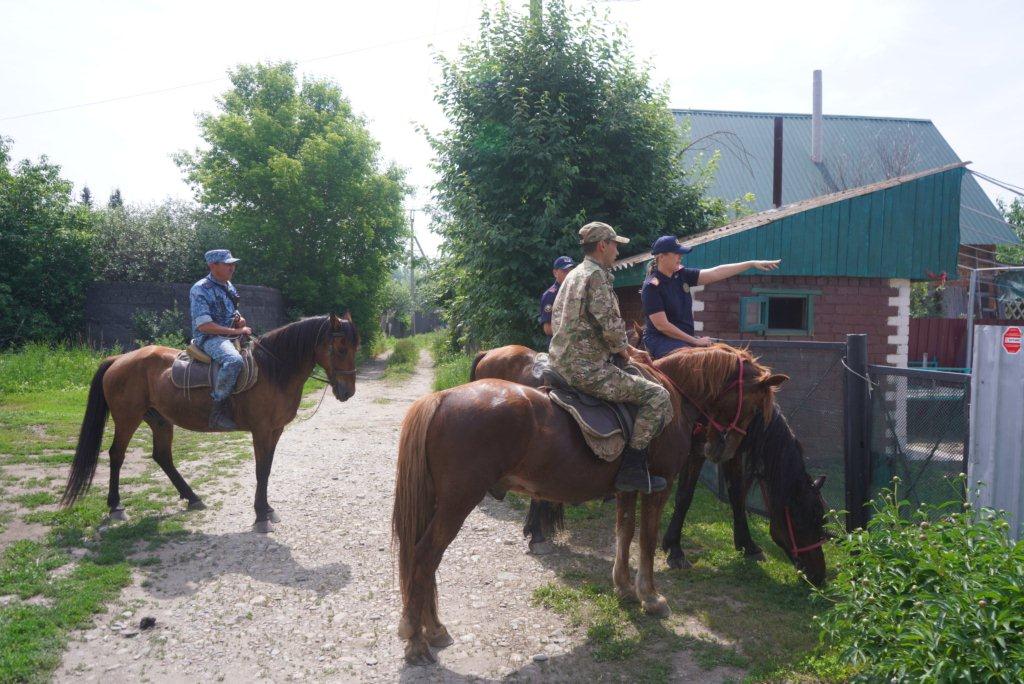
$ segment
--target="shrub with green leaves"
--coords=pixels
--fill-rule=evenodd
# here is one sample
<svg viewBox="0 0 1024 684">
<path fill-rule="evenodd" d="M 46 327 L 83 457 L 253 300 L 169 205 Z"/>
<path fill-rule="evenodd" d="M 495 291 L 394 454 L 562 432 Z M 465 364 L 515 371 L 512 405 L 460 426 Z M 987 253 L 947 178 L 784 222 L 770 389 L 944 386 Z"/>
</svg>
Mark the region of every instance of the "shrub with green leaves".
<svg viewBox="0 0 1024 684">
<path fill-rule="evenodd" d="M 185 326 L 186 318 L 175 302 L 173 308 L 160 311 L 137 311 L 132 318 L 137 335 L 136 344 L 143 346 L 154 344 L 176 348 L 181 347 L 186 343 Z"/>
<path fill-rule="evenodd" d="M 891 490 L 883 493 L 867 529 L 856 531 L 835 542 L 844 560 L 835 579 L 820 592 L 833 606 L 819 620 L 823 647 L 851 665 L 857 681 L 959 681 L 1018 682 L 1024 677 L 1024 545 L 1008 539 L 1008 525 L 1003 515 L 986 509 L 976 512 L 960 501 L 911 510 L 908 503 L 899 499 L 898 479 Z"/>
</svg>

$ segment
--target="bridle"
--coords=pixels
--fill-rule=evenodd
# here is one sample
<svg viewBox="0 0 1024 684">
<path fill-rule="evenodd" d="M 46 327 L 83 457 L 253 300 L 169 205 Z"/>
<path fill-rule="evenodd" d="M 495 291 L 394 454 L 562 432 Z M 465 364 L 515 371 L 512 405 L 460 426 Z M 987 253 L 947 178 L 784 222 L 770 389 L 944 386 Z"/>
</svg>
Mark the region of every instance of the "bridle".
<svg viewBox="0 0 1024 684">
<path fill-rule="evenodd" d="M 338 375 L 347 376 L 354 376 L 358 373 L 355 369 L 351 370 L 336 370 L 334 367 L 333 358 L 335 354 L 332 340 L 343 337 L 347 337 L 347 333 L 343 331 L 338 332 L 329 330 L 323 333 L 328 341 L 328 363 L 330 368 L 328 377 L 321 377 L 315 373 L 315 367 L 309 378 L 324 383 L 335 389 L 339 381 L 334 378 Z M 255 337 L 252 338 L 253 343 L 265 352 L 272 358 L 280 364 L 281 360 Z"/>
<path fill-rule="evenodd" d="M 801 547 L 797 546 L 792 518 L 789 506 L 784 506 L 784 512 L 786 521 L 790 547 L 789 551 L 792 557 L 797 558 L 800 554 L 821 548 L 827 542 L 827 537 L 824 537 L 820 540 L 807 546 Z M 824 510 L 827 509 L 825 501 L 819 490 L 817 493 Z"/>
<path fill-rule="evenodd" d="M 717 421 L 701 404 L 693 399 L 670 377 L 666 374 L 661 374 L 679 394 L 698 410 L 707 420 L 707 424 L 716 429 L 723 438 L 731 431 L 746 436 L 746 430 L 739 426 L 739 422 L 742 412 L 744 393 L 743 375 L 744 371 L 744 360 L 742 356 L 738 356 L 738 377 L 724 389 L 722 393 L 730 391 L 734 386 L 738 386 L 738 397 L 735 415 L 730 424 L 726 426 Z"/>
</svg>

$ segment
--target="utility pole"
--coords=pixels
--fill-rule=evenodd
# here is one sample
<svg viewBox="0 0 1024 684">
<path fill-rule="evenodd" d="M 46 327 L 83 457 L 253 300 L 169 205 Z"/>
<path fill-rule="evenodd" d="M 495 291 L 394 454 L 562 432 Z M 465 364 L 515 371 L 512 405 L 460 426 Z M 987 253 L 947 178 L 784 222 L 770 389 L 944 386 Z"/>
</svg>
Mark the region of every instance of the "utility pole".
<svg viewBox="0 0 1024 684">
<path fill-rule="evenodd" d="M 415 281 L 414 268 L 415 254 L 414 249 L 416 242 L 414 228 L 415 210 L 410 210 L 409 214 L 410 228 L 409 255 L 409 278 L 410 300 L 410 330 L 412 335 L 416 335 L 416 325 L 415 316 L 416 312 L 415 301 Z"/>
</svg>

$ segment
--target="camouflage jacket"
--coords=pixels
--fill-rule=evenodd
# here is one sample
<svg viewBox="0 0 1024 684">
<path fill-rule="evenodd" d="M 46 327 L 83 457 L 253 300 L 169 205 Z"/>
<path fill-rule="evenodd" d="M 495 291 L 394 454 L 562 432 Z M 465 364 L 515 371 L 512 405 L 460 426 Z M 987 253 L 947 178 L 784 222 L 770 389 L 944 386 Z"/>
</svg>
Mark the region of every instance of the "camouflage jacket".
<svg viewBox="0 0 1024 684">
<path fill-rule="evenodd" d="M 625 327 L 614 290 L 612 273 L 589 256 L 568 274 L 560 288 L 553 307 L 552 318 L 553 335 L 549 351 L 551 362 L 557 370 L 568 378 L 605 363 L 610 355 L 620 352 L 627 347 Z"/>
</svg>

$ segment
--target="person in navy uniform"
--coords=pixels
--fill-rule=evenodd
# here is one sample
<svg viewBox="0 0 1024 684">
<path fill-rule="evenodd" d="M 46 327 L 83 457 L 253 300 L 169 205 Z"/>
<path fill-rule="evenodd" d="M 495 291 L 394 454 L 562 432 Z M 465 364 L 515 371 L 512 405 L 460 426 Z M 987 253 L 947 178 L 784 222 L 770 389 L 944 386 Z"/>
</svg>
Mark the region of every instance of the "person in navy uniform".
<svg viewBox="0 0 1024 684">
<path fill-rule="evenodd" d="M 209 419 L 209 428 L 217 430 L 233 430 L 238 429 L 230 414 L 229 403 L 238 376 L 244 361 L 232 341 L 237 335 L 251 335 L 252 331 L 236 308 L 240 296 L 231 281 L 238 260 L 227 249 L 213 249 L 204 254 L 210 273 L 194 284 L 190 291 L 190 311 L 193 328 L 193 341 L 220 366 L 212 395 L 213 405 Z"/>
<path fill-rule="evenodd" d="M 680 348 L 690 346 L 709 346 L 713 341 L 706 336 L 696 337 L 695 332 L 690 287 L 710 284 L 729 278 L 752 268 L 762 271 L 771 271 L 778 268 L 780 260 L 738 262 L 720 265 L 709 269 L 698 269 L 682 267 L 681 256 L 690 252 L 692 248 L 681 245 L 674 236 L 661 236 L 654 243 L 651 250 L 654 259 L 641 290 L 641 297 L 645 318 L 643 341 L 647 350 L 655 360 Z"/>
<path fill-rule="evenodd" d="M 575 265 L 573 259 L 568 256 L 561 256 L 554 260 L 552 273 L 556 281 L 540 296 L 540 312 L 539 319 L 545 335 L 550 338 L 553 333 L 551 323 L 553 305 L 561 284 Z"/>
</svg>

